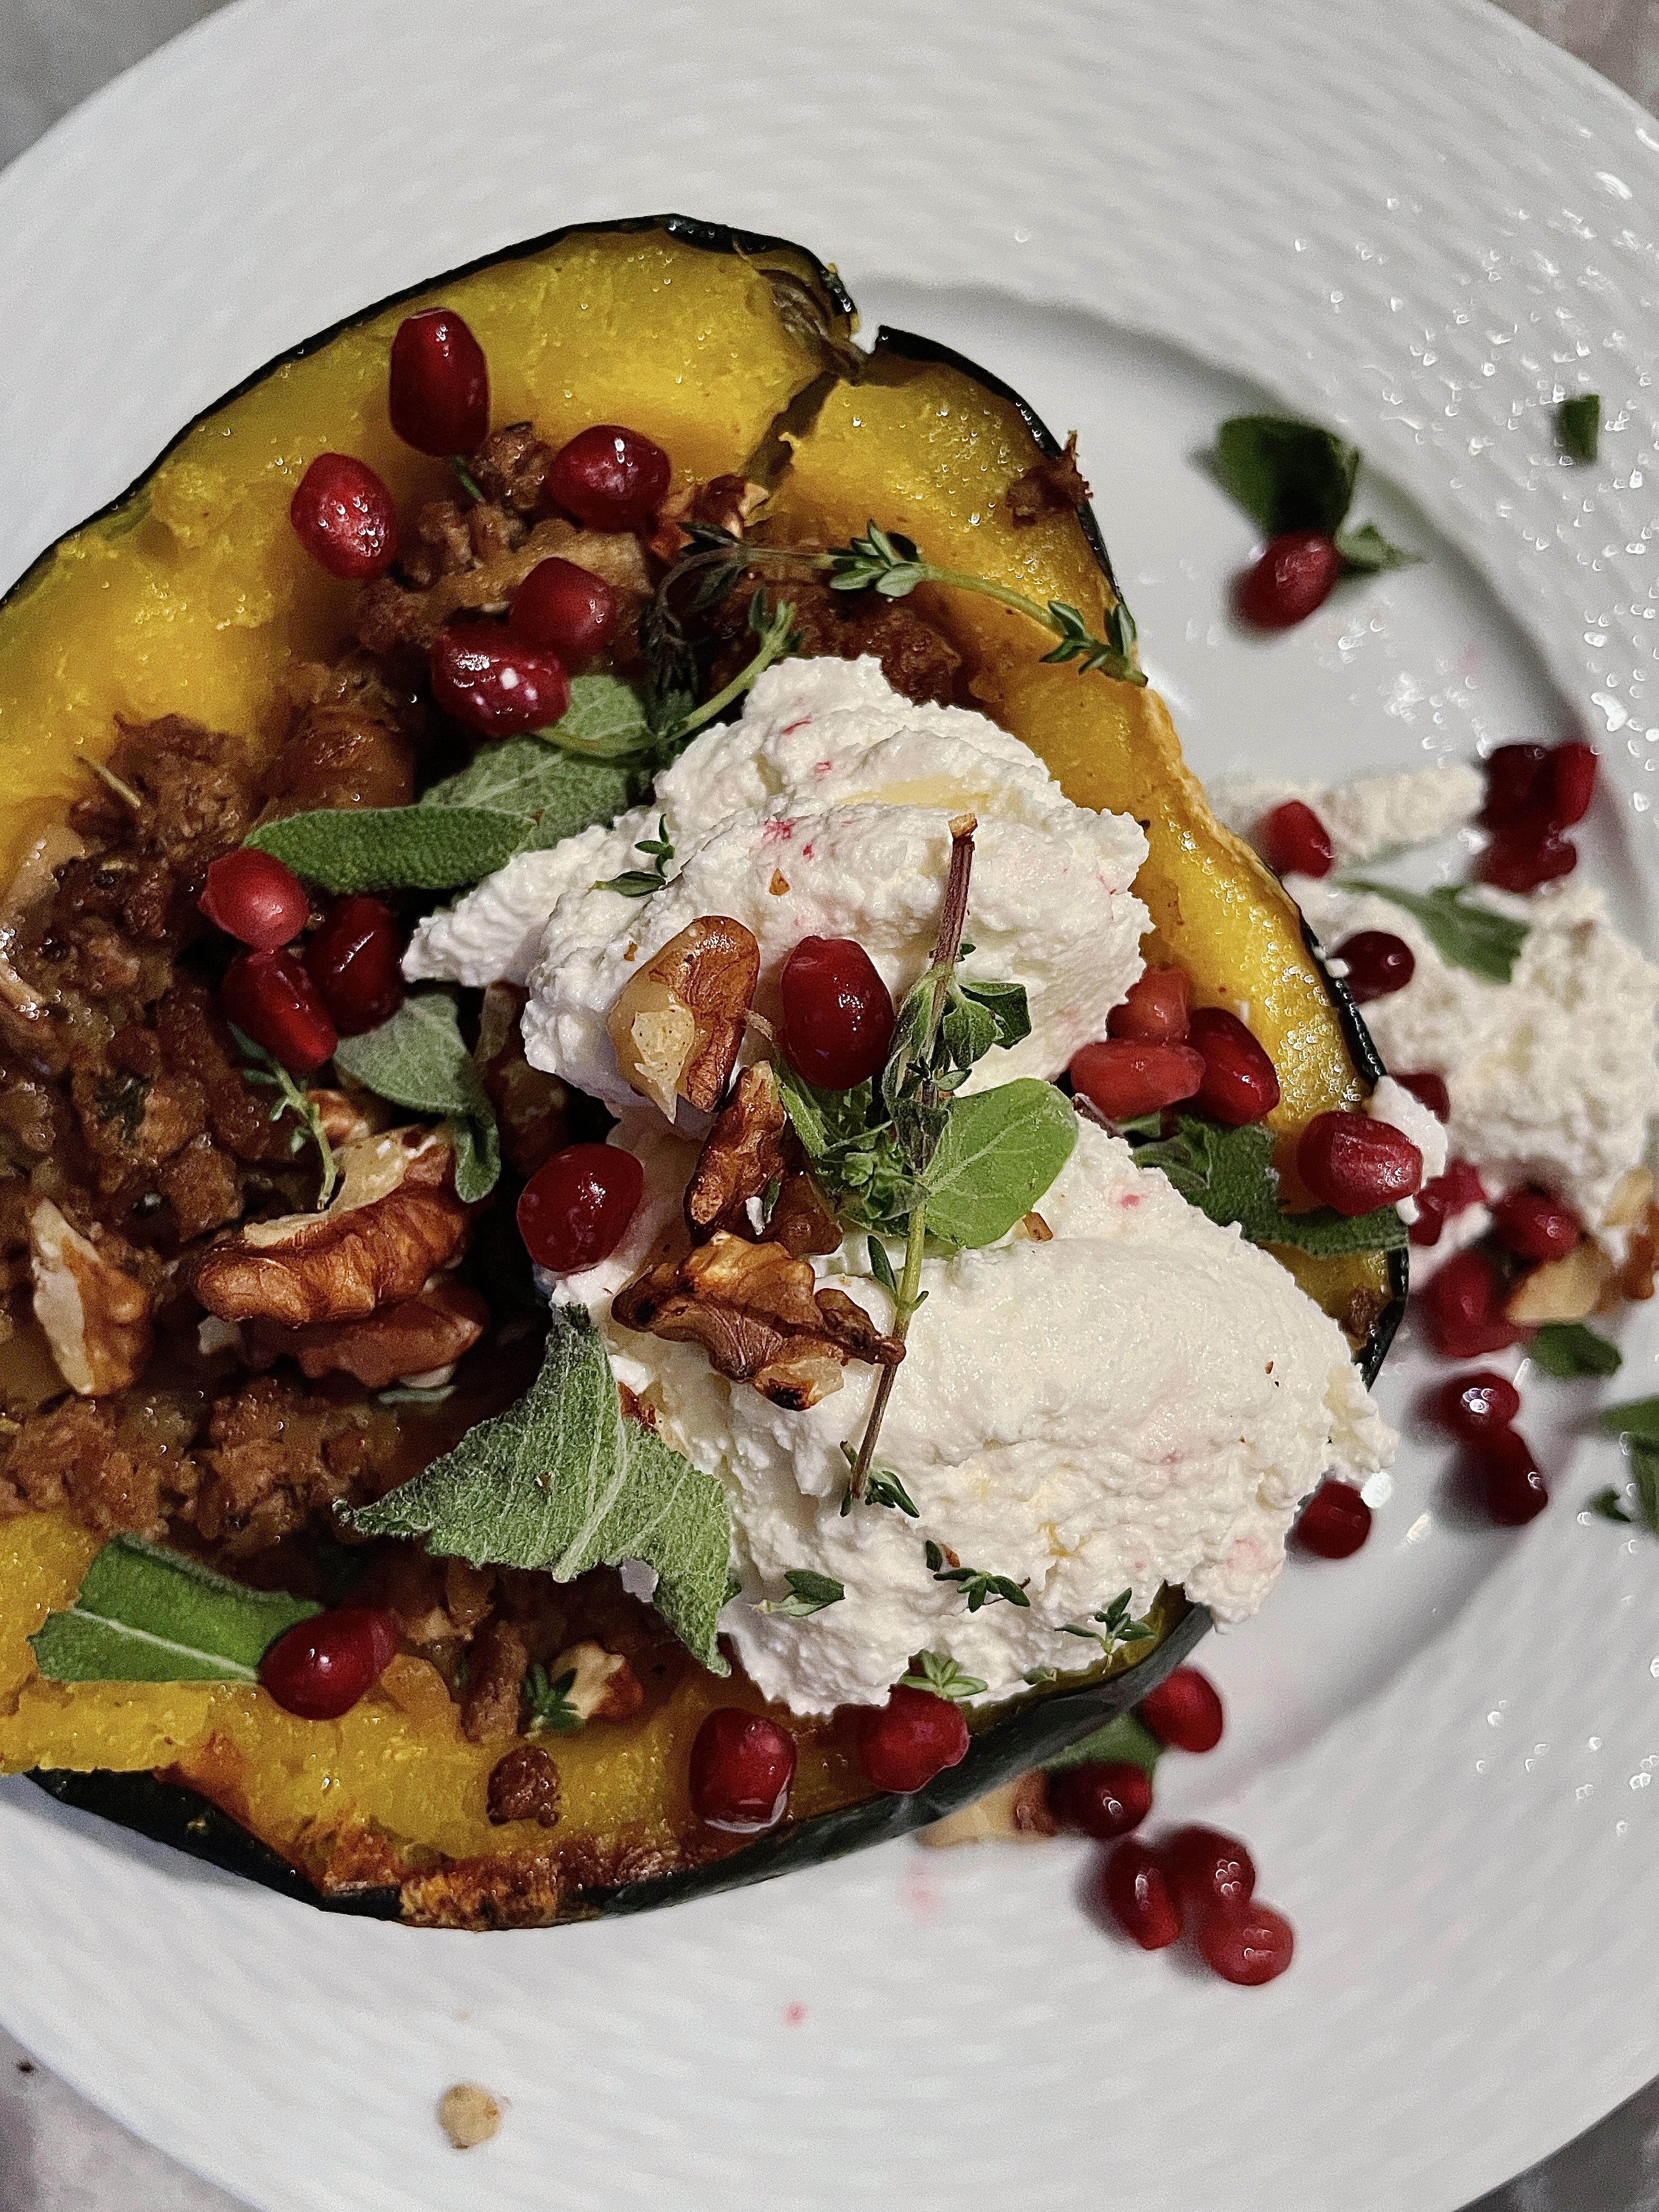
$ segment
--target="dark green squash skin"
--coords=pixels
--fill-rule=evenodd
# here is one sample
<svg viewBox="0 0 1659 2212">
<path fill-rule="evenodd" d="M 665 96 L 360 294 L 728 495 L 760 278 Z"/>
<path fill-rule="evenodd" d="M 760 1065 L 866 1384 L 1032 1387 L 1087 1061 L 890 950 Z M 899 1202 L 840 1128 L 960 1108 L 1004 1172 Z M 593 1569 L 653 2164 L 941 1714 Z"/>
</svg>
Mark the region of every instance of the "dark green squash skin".
<svg viewBox="0 0 1659 2212">
<path fill-rule="evenodd" d="M 965 1759 L 913 1795 L 875 1796 L 780 1829 L 694 1869 L 569 1896 L 560 1917 L 573 1920 L 635 1913 L 766 1880 L 848 1855 L 932 1823 L 1036 1765 L 1137 1703 L 1191 1653 L 1212 1624 L 1206 1609 L 1192 1606 L 1149 1657 L 1111 1679 L 1071 1691 L 1032 1694 L 975 1735 Z M 295 1900 L 326 1911 L 397 1922 L 400 1917 L 398 1892 L 386 1887 L 324 1897 L 289 1863 L 199 1794 L 149 1774 L 37 1771 L 29 1778 L 61 1804 L 93 1814 Z M 300 343 L 252 374 L 183 429 L 131 488 L 98 513 L 106 515 L 134 494 L 188 431 L 286 362 L 301 359 L 392 305 L 472 271 L 523 258 L 577 232 L 627 233 L 659 229 L 705 251 L 754 256 L 787 249 L 811 264 L 830 318 L 849 329 L 854 307 L 833 270 L 789 242 L 673 215 L 568 225 L 413 285 Z M 882 327 L 876 345 L 890 356 L 950 365 L 1017 408 L 1042 452 L 1053 459 L 1061 444 L 1018 392 L 963 356 L 924 337 Z M 1374 1084 L 1386 1071 L 1347 988 L 1329 974 L 1305 925 L 1304 933 L 1340 1018 L 1357 1070 Z M 1367 1383 L 1374 1381 L 1402 1316 L 1408 1282 L 1405 1252 L 1389 1255 L 1390 1303 L 1374 1327 L 1359 1363 Z M 1115 593 L 1117 587 L 1098 522 L 1086 505 L 1078 514 L 1087 539 Z M 54 544 L 11 588 L 21 594 L 56 549 Z"/>
</svg>

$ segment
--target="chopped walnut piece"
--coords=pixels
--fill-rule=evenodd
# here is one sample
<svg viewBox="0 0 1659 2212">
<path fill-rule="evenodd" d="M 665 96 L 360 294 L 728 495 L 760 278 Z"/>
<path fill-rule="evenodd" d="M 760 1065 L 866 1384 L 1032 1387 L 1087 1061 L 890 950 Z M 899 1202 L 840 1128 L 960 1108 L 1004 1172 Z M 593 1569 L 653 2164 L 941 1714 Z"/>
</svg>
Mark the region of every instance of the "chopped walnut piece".
<svg viewBox="0 0 1659 2212">
<path fill-rule="evenodd" d="M 741 1042 L 744 1023 L 759 978 L 758 942 L 744 925 L 729 916 L 705 915 L 674 937 L 629 981 L 606 1022 L 621 1073 L 637 1092 L 653 1100 L 672 1122 L 680 1097 L 704 1113 L 719 1107 Z"/>
<path fill-rule="evenodd" d="M 327 1211 L 254 1223 L 209 1248 L 196 1264 L 193 1288 L 201 1305 L 224 1320 L 267 1318 L 294 1328 L 367 1317 L 380 1306 L 416 1297 L 431 1273 L 446 1267 L 460 1249 L 467 1228 L 467 1210 L 453 1191 L 453 1147 L 443 1133 L 411 1127 L 393 1131 L 348 1147 L 339 1156 L 341 1186 Z"/>
<path fill-rule="evenodd" d="M 391 1117 L 382 1103 L 367 1093 L 349 1093 L 335 1088 L 315 1087 L 307 1089 L 305 1094 L 308 1104 L 316 1110 L 322 1130 L 331 1147 L 337 1152 L 383 1131 Z"/>
<path fill-rule="evenodd" d="M 426 1286 L 416 1297 L 380 1308 L 364 1319 L 324 1323 L 288 1334 L 288 1341 L 275 1347 L 273 1356 L 289 1352 L 308 1380 L 337 1372 L 349 1375 L 371 1391 L 449 1369 L 481 1339 L 489 1322 L 489 1308 L 477 1291 L 442 1278 Z"/>
<path fill-rule="evenodd" d="M 563 1695 L 566 1704 L 584 1721 L 620 1721 L 631 1717 L 643 1703 L 643 1689 L 626 1656 L 609 1650 L 591 1638 L 562 1650 L 546 1668 L 550 1680 L 556 1682 L 569 1673 L 575 1678 Z"/>
<path fill-rule="evenodd" d="M 80 1396 L 104 1396 L 131 1388 L 142 1375 L 151 1349 L 154 1298 L 150 1291 L 72 1226 L 55 1203 L 42 1198 L 29 1212 L 29 1231 L 34 1313 L 65 1382 Z"/>
<path fill-rule="evenodd" d="M 520 1820 L 532 1820 L 544 1828 L 556 1826 L 560 1816 L 560 1786 L 557 1768 L 549 1753 L 538 1744 L 517 1744 L 497 1762 L 489 1777 L 487 1802 L 489 1823 L 498 1826 Z"/>
<path fill-rule="evenodd" d="M 740 1073 L 734 1094 L 709 1132 L 685 1194 L 684 1215 L 693 1242 L 702 1243 L 718 1229 L 757 1239 L 748 1208 L 775 1183 L 778 1188 L 766 1236 L 794 1256 L 837 1249 L 843 1232 L 804 1167 L 804 1158 L 778 1094 L 771 1066 L 762 1062 Z"/>
<path fill-rule="evenodd" d="M 902 1342 L 883 1333 L 854 1300 L 836 1289 L 815 1290 L 811 1260 L 793 1257 L 778 1243 L 752 1243 L 726 1231 L 719 1231 L 678 1261 L 668 1258 L 647 1267 L 617 1294 L 611 1310 L 620 1325 L 673 1340 L 702 1344 L 717 1372 L 752 1383 L 773 1401 L 791 1410 L 805 1410 L 841 1387 L 841 1370 L 848 1359 L 895 1366 L 904 1358 Z"/>
<path fill-rule="evenodd" d="M 514 1735 L 518 1731 L 523 1684 L 528 1664 L 527 1649 L 520 1631 L 509 1621 L 495 1620 L 480 1632 L 471 1648 L 468 1688 L 462 1717 L 463 1733 L 476 1743 Z"/>
<path fill-rule="evenodd" d="M 920 1841 L 933 1848 L 950 1848 L 968 1844 L 993 1841 L 1029 1844 L 1045 1842 L 1058 1833 L 1059 1825 L 1048 1806 L 1046 1775 L 1036 1769 L 996 1788 L 980 1799 L 920 1831 Z"/>
<path fill-rule="evenodd" d="M 1504 1312 L 1511 1322 L 1528 1327 L 1584 1320 L 1598 1310 L 1614 1278 L 1613 1262 L 1593 1239 L 1586 1237 L 1565 1258 L 1547 1262 L 1527 1273 L 1506 1303 Z"/>
<path fill-rule="evenodd" d="M 771 496 L 765 486 L 735 474 L 724 474 L 668 495 L 644 541 L 646 550 L 662 563 L 672 563 L 691 541 L 682 526 L 687 520 L 713 524 L 742 538 L 747 524 Z"/>
<path fill-rule="evenodd" d="M 440 2102 L 438 2109 L 439 2121 L 453 2148 L 461 2150 L 470 2149 L 492 2139 L 501 2128 L 501 2103 L 490 2093 L 477 2084 L 459 2083 L 447 2090 Z"/>
<path fill-rule="evenodd" d="M 588 532 L 558 516 L 544 520 L 526 534 L 522 520 L 490 507 L 469 508 L 464 518 L 446 501 L 449 513 L 441 517 L 422 510 L 416 531 L 447 541 L 459 528 L 459 540 L 445 544 L 439 558 L 419 566 L 407 555 L 404 565 L 417 586 L 410 590 L 386 575 L 363 587 L 355 617 L 357 639 L 371 653 L 386 654 L 402 647 L 427 652 L 445 624 L 457 615 L 505 607 L 530 571 L 548 557 L 561 557 L 603 578 L 618 597 L 618 638 L 631 637 L 651 583 L 642 550 L 634 534 Z"/>
<path fill-rule="evenodd" d="M 161 1165 L 157 1176 L 157 1190 L 173 1207 L 179 1238 L 187 1243 L 235 1218 L 242 1210 L 241 1179 L 234 1159 L 204 1133 Z"/>
<path fill-rule="evenodd" d="M 1052 1242 L 1054 1232 L 1043 1216 L 1033 1209 L 1022 1218 L 1020 1225 L 1030 1241 L 1040 1243 Z"/>
<path fill-rule="evenodd" d="M 1077 462 L 1077 433 L 1069 434 L 1061 454 L 1040 460 L 1010 485 L 1006 500 L 1015 526 L 1030 526 L 1046 514 L 1073 511 L 1090 499 L 1090 487 L 1082 476 Z"/>
</svg>

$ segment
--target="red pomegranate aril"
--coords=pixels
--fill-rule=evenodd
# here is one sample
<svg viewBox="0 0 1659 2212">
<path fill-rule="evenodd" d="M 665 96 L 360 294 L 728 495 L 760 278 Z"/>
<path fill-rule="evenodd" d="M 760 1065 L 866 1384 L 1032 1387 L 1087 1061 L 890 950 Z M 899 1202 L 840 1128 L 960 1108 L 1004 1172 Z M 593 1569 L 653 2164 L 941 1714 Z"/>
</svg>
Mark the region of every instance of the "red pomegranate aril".
<svg viewBox="0 0 1659 2212">
<path fill-rule="evenodd" d="M 1110 1121 L 1124 1122 L 1194 1097 L 1206 1076 L 1206 1062 L 1200 1052 L 1186 1044 L 1151 1042 L 1122 1037 L 1084 1045 L 1073 1057 L 1068 1070 L 1074 1090 L 1083 1094 Z"/>
<path fill-rule="evenodd" d="M 1128 1834 L 1146 1819 L 1152 1803 L 1152 1781 L 1143 1767 L 1124 1761 L 1091 1761 L 1066 1768 L 1048 1778 L 1048 1808 L 1064 1826 L 1105 1842 Z"/>
<path fill-rule="evenodd" d="M 592 529 L 611 532 L 637 531 L 656 512 L 672 482 L 672 468 L 668 454 L 645 434 L 617 424 L 596 425 L 578 434 L 556 454 L 545 477 L 547 492 L 556 503 Z"/>
<path fill-rule="evenodd" d="M 1107 1019 L 1109 1037 L 1162 1043 L 1178 1043 L 1186 1041 L 1189 1027 L 1188 998 L 1190 981 L 1183 969 L 1173 967 L 1146 969 Z"/>
<path fill-rule="evenodd" d="M 1183 1925 L 1182 1908 L 1170 1877 L 1158 1854 L 1133 1838 L 1119 1844 L 1106 1861 L 1100 1880 L 1102 1900 L 1122 1931 L 1146 1951 L 1168 1948 L 1180 1939 Z"/>
<path fill-rule="evenodd" d="M 1334 866 L 1334 855 L 1329 836 L 1315 811 L 1304 801 L 1293 799 L 1283 802 L 1266 814 L 1257 826 L 1255 842 L 1268 866 L 1282 877 L 1294 872 L 1322 878 Z"/>
<path fill-rule="evenodd" d="M 895 1012 L 890 991 L 861 945 L 853 939 L 808 936 L 796 944 L 780 979 L 785 1056 L 796 1074 L 818 1089 L 847 1091 L 878 1073 L 885 1060 L 893 1034 Z"/>
<path fill-rule="evenodd" d="M 966 1718 L 958 1705 L 927 1692 L 900 1685 L 890 1690 L 886 1705 L 861 1714 L 859 1724 L 859 1757 L 864 1774 L 879 1790 L 907 1795 L 921 1788 L 943 1770 L 958 1765 L 967 1753 L 970 1739 Z"/>
<path fill-rule="evenodd" d="M 1302 1549 L 1327 1560 L 1350 1557 L 1364 1545 L 1371 1530 L 1372 1512 L 1359 1491 L 1350 1484 L 1327 1479 L 1309 1501 L 1296 1524 L 1296 1540 Z"/>
<path fill-rule="evenodd" d="M 1520 1409 L 1520 1394 L 1511 1381 L 1489 1370 L 1478 1370 L 1471 1374 L 1449 1379 L 1430 1395 L 1425 1408 L 1432 1419 L 1463 1442 L 1477 1443 L 1512 1424 Z"/>
<path fill-rule="evenodd" d="M 1200 1669 L 1179 1666 L 1136 1707 L 1139 1718 L 1164 1746 L 1194 1753 L 1208 1753 L 1220 1741 L 1225 1720 L 1221 1699 L 1213 1685 Z"/>
<path fill-rule="evenodd" d="M 405 994 L 401 966 L 403 937 L 391 908 L 374 896 L 359 893 L 335 901 L 305 949 L 304 964 L 319 990 L 340 1036 L 356 1036 L 377 1027 L 398 1010 Z"/>
<path fill-rule="evenodd" d="M 1279 1103 L 1280 1086 L 1271 1058 L 1243 1022 L 1228 1010 L 1212 1007 L 1198 1010 L 1190 1018 L 1189 1042 L 1203 1056 L 1206 1072 L 1195 1097 L 1200 1110 L 1227 1126 L 1243 1126 L 1261 1119 Z"/>
<path fill-rule="evenodd" d="M 1484 1498 L 1486 1510 L 1493 1522 L 1502 1527 L 1519 1527 L 1534 1518 L 1548 1504 L 1548 1492 L 1528 1446 L 1520 1433 L 1511 1427 L 1503 1427 L 1465 1446 L 1465 1458 Z"/>
<path fill-rule="evenodd" d="M 1583 1227 L 1571 1210 L 1547 1193 L 1529 1187 L 1512 1191 L 1494 1202 L 1492 1211 L 1492 1226 L 1504 1248 L 1521 1257 L 1542 1261 L 1565 1257 L 1581 1243 Z"/>
<path fill-rule="evenodd" d="M 1259 1986 L 1279 1977 L 1291 1963 L 1295 1937 L 1289 1921 L 1273 1909 L 1253 1900 L 1243 1909 L 1218 1908 L 1200 1916 L 1194 1932 L 1195 1945 L 1206 1961 L 1222 1978 L 1241 1986 Z"/>
<path fill-rule="evenodd" d="M 466 323 L 452 309 L 440 306 L 404 319 L 394 337 L 390 355 L 388 404 L 392 427 L 398 437 L 419 452 L 435 457 L 466 456 L 483 442 L 489 427 L 489 387 L 486 357 Z"/>
<path fill-rule="evenodd" d="M 617 1250 L 638 1207 L 644 1190 L 644 1170 L 637 1157 L 621 1147 L 600 1143 L 578 1143 L 556 1151 L 536 1170 L 520 1195 L 515 1218 L 532 1261 L 562 1275 L 593 1267 Z"/>
<path fill-rule="evenodd" d="M 442 710 L 466 726 L 489 737 L 501 737 L 549 726 L 561 720 L 569 702 L 568 676 L 561 660 L 513 635 L 504 626 L 488 620 L 461 621 L 441 630 L 430 653 L 434 696 Z"/>
<path fill-rule="evenodd" d="M 221 855 L 210 865 L 197 905 L 213 925 L 255 950 L 266 950 L 286 945 L 304 929 L 310 908 L 307 894 L 293 872 L 276 856 L 246 845 Z"/>
<path fill-rule="evenodd" d="M 1425 1182 L 1416 1196 L 1417 1219 L 1409 1225 L 1409 1242 L 1421 1249 L 1436 1246 L 1446 1221 L 1473 1206 L 1485 1203 L 1485 1192 L 1477 1170 L 1468 1162 L 1454 1158 L 1441 1175 Z"/>
<path fill-rule="evenodd" d="M 301 1621 L 278 1638 L 264 1656 L 258 1670 L 261 1684 L 283 1709 L 303 1719 L 331 1720 L 344 1715 L 379 1680 L 398 1648 L 396 1625 L 389 1613 L 376 1609 L 348 1606 Z"/>
<path fill-rule="evenodd" d="M 784 1815 L 798 1759 L 794 1740 L 787 1731 L 763 1716 L 731 1707 L 716 1709 L 703 1721 L 692 1746 L 688 1780 L 692 1808 L 702 1823 L 726 1832 L 754 1835 L 775 1826 Z"/>
<path fill-rule="evenodd" d="M 1328 596 L 1341 572 L 1341 557 L 1332 538 L 1320 532 L 1295 532 L 1275 536 L 1239 580 L 1237 592 L 1237 611 L 1248 623 L 1259 629 L 1279 629 L 1291 627 L 1312 615 Z"/>
<path fill-rule="evenodd" d="M 376 473 L 354 457 L 327 452 L 309 465 L 290 502 L 290 520 L 306 550 L 330 574 L 343 580 L 364 580 L 382 574 L 398 556 L 398 538 L 396 509 L 389 490 Z"/>
<path fill-rule="evenodd" d="M 1449 1121 L 1451 1109 L 1449 1090 L 1443 1077 L 1433 1070 L 1397 1074 L 1394 1079 L 1443 1124 Z"/>
<path fill-rule="evenodd" d="M 1486 786 L 1485 803 L 1479 818 L 1484 825 L 1497 831 L 1527 815 L 1545 809 L 1551 796 L 1550 751 L 1544 744 L 1518 742 L 1496 749 L 1484 762 Z"/>
<path fill-rule="evenodd" d="M 1346 1216 L 1357 1216 L 1411 1197 L 1422 1184 L 1422 1153 L 1405 1133 L 1387 1122 L 1358 1111 L 1330 1111 L 1316 1115 L 1304 1129 L 1297 1144 L 1297 1165 L 1301 1179 L 1316 1199 Z"/>
<path fill-rule="evenodd" d="M 1553 747 L 1549 757 L 1549 817 L 1558 828 L 1565 829 L 1577 824 L 1587 815 L 1594 797 L 1599 757 L 1592 747 L 1581 740 L 1571 740 Z"/>
<path fill-rule="evenodd" d="M 1450 1358 L 1476 1358 L 1509 1347 L 1519 1340 L 1523 1329 L 1508 1319 L 1503 1310 L 1508 1285 L 1491 1257 L 1477 1247 L 1454 1255 L 1437 1270 L 1416 1297 L 1420 1316 L 1433 1349 Z"/>
<path fill-rule="evenodd" d="M 1187 1911 L 1199 1914 L 1218 1907 L 1241 1909 L 1250 1902 L 1255 1886 L 1256 1872 L 1248 1848 L 1237 1838 L 1205 1825 L 1186 1825 L 1159 1841 L 1158 1851 Z"/>
<path fill-rule="evenodd" d="M 230 963 L 221 986 L 220 1002 L 224 1016 L 295 1075 L 309 1074 L 332 1055 L 338 1035 L 315 985 L 300 961 L 284 949 L 268 949 L 240 954 Z"/>
<path fill-rule="evenodd" d="M 510 632 L 527 644 L 556 656 L 568 669 L 586 663 L 611 639 L 618 616 L 616 594 L 605 579 L 572 562 L 556 556 L 540 562 L 521 582 L 509 605 L 507 621 Z"/>
<path fill-rule="evenodd" d="M 1480 860 L 1480 880 L 1498 889 L 1522 894 L 1572 872 L 1577 860 L 1577 848 L 1541 813 L 1525 816 L 1498 831 Z"/>
<path fill-rule="evenodd" d="M 1334 948 L 1334 957 L 1345 963 L 1347 971 L 1344 979 L 1349 993 L 1357 1004 L 1364 1005 L 1395 993 L 1409 983 L 1414 972 L 1415 957 L 1405 941 L 1391 933 L 1367 929 L 1353 934 Z"/>
</svg>

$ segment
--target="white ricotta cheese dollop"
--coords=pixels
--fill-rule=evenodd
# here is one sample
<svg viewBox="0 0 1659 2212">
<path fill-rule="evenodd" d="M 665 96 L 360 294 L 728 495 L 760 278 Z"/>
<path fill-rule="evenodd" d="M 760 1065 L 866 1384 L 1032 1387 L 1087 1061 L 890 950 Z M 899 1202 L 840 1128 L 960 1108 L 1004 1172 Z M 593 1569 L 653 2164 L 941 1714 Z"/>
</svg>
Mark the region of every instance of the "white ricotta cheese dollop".
<svg viewBox="0 0 1659 2212">
<path fill-rule="evenodd" d="M 1137 1170 L 1125 1142 L 1083 1122 L 1069 1164 L 1040 1203 L 1051 1242 L 1017 1231 L 998 1246 L 926 1262 L 927 1301 L 915 1318 L 882 1433 L 878 1462 L 899 1473 L 921 1517 L 872 1504 L 840 1512 L 848 1473 L 842 1443 L 860 1435 L 874 1383 L 871 1368 L 849 1365 L 843 1388 L 806 1413 L 788 1412 L 713 1372 L 702 1351 L 618 1328 L 610 1305 L 678 1206 L 696 1152 L 643 1109 L 612 1133 L 645 1161 L 648 1195 L 623 1249 L 600 1267 L 550 1287 L 587 1305 L 605 1333 L 618 1378 L 654 1407 L 665 1437 L 727 1486 L 743 1589 L 721 1618 L 761 1690 L 802 1714 L 882 1699 L 919 1650 L 945 1653 L 997 1698 L 1018 1690 L 1030 1669 L 1084 1669 L 1101 1656 L 1091 1641 L 1069 1634 L 1128 1587 L 1139 1613 L 1168 1582 L 1234 1623 L 1257 1609 L 1279 1572 L 1295 1508 L 1327 1473 L 1360 1480 L 1389 1461 L 1395 1440 L 1375 1411 L 1341 1333 L 1268 1255 L 1208 1221 L 1155 1171 Z M 923 1554 L 928 1539 L 975 1567 L 1024 1585 L 1027 1607 L 996 1600 L 969 1613 L 957 1585 L 935 1581 Z M 758 1612 L 756 1601 L 784 1596 L 788 1568 L 809 1568 L 843 1583 L 845 1599 L 802 1620 Z M 890 1310 L 856 1239 L 815 1267 L 880 1319 Z"/>
<path fill-rule="evenodd" d="M 1362 772 L 1334 785 L 1301 783 L 1239 775 L 1218 776 L 1208 788 L 1211 803 L 1218 817 L 1238 835 L 1251 840 L 1263 815 L 1288 799 L 1300 799 L 1312 809 L 1328 832 L 1339 864 L 1365 863 L 1393 851 L 1434 842 L 1471 823 L 1484 804 L 1485 779 L 1478 766 L 1449 759 L 1417 770 Z"/>
<path fill-rule="evenodd" d="M 1528 932 L 1506 986 L 1445 963 L 1411 914 L 1382 897 L 1345 890 L 1332 880 L 1291 877 L 1287 886 L 1328 947 L 1361 930 L 1388 931 L 1409 945 L 1417 964 L 1405 988 L 1367 1003 L 1362 1012 L 1386 1064 L 1401 1073 L 1437 1072 L 1446 1082 L 1450 1101 L 1449 1152 L 1477 1166 L 1489 1197 L 1533 1182 L 1562 1196 L 1588 1227 L 1599 1228 L 1615 1186 L 1644 1156 L 1649 1120 L 1659 1109 L 1659 1072 L 1655 1063 L 1659 970 L 1613 927 L 1601 890 L 1570 883 L 1524 896 L 1479 886 L 1468 899 L 1526 924 Z"/>
</svg>

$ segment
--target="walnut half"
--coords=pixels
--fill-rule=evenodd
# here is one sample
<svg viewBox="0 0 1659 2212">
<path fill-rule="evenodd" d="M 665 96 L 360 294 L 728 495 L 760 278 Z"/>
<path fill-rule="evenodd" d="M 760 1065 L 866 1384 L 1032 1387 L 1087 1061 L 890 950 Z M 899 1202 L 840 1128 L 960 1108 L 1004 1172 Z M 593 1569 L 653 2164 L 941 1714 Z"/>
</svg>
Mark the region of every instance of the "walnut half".
<svg viewBox="0 0 1659 2212">
<path fill-rule="evenodd" d="M 760 972 L 758 941 L 743 923 L 727 915 L 699 916 L 652 957 L 625 986 L 606 1021 L 620 1072 L 633 1089 L 652 1100 L 672 1122 L 680 1097 L 706 1114 L 718 1109 L 732 1073 Z"/>
<path fill-rule="evenodd" d="M 131 1388 L 143 1372 L 151 1349 L 153 1294 L 73 1227 L 53 1201 L 42 1198 L 33 1206 L 28 1224 L 34 1313 L 64 1381 L 78 1396 L 101 1396 Z"/>
</svg>

